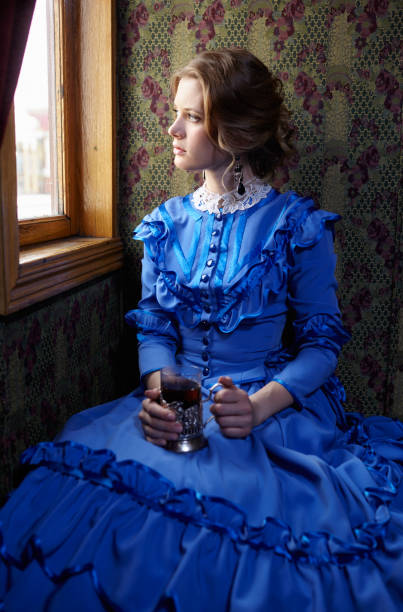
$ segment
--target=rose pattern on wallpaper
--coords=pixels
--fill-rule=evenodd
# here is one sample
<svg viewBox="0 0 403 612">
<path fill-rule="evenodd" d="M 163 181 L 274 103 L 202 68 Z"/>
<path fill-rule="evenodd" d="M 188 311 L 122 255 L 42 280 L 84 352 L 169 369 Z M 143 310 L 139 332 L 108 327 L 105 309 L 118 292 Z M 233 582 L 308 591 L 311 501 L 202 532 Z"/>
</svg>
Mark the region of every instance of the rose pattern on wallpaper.
<svg viewBox="0 0 403 612">
<path fill-rule="evenodd" d="M 398 244 L 401 219 L 397 201 L 400 171 L 400 131 L 402 94 L 399 88 L 399 57 L 402 17 L 398 2 L 394 0 L 345 1 L 301 0 L 263 2 L 259 0 L 142 1 L 126 0 L 119 3 L 121 194 L 120 224 L 129 266 L 128 302 L 132 305 L 138 297 L 141 248 L 131 240 L 132 230 L 145 214 L 171 195 L 192 190 L 202 180 L 200 175 L 181 176 L 172 165 L 171 146 L 167 131 L 170 119 L 169 100 L 169 77 L 172 71 L 203 49 L 230 45 L 245 46 L 266 62 L 281 79 L 296 131 L 298 152 L 276 175 L 272 184 L 282 190 L 293 188 L 344 216 L 336 231 L 336 248 L 340 257 L 337 271 L 340 288 L 339 293 L 345 326 L 353 333 L 353 339 L 345 349 L 340 362 L 339 373 L 346 387 L 348 408 L 368 413 L 402 414 L 395 385 L 398 370 L 397 353 L 400 266 Z"/>
</svg>

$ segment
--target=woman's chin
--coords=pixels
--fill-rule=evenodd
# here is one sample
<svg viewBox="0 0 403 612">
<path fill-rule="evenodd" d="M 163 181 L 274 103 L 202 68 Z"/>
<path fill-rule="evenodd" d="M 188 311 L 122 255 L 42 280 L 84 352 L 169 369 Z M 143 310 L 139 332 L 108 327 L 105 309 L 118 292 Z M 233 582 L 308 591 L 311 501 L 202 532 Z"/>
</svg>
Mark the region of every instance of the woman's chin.
<svg viewBox="0 0 403 612">
<path fill-rule="evenodd" d="M 177 169 L 183 170 L 187 172 L 195 172 L 200 170 L 200 168 L 196 167 L 192 164 L 187 163 L 184 159 L 178 156 L 175 156 L 174 160 L 174 164 Z"/>
</svg>

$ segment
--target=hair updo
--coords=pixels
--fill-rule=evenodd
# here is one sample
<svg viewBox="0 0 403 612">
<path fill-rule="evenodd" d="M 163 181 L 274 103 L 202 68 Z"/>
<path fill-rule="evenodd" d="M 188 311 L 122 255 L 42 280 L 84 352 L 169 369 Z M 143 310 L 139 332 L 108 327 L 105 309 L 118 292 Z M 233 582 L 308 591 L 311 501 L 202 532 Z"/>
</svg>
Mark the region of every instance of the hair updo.
<svg viewBox="0 0 403 612">
<path fill-rule="evenodd" d="M 176 94 L 180 78 L 189 77 L 198 79 L 202 87 L 205 119 L 204 124 L 208 137 L 216 146 L 232 155 L 232 167 L 236 154 L 246 154 L 251 168 L 255 175 L 261 178 L 271 177 L 276 167 L 282 163 L 284 159 L 294 151 L 292 141 L 293 131 L 289 123 L 289 114 L 284 104 L 282 83 L 268 69 L 260 60 L 247 50 L 239 48 L 221 48 L 202 52 L 193 59 L 184 67 L 173 74 L 171 84 L 172 94 Z"/>
</svg>

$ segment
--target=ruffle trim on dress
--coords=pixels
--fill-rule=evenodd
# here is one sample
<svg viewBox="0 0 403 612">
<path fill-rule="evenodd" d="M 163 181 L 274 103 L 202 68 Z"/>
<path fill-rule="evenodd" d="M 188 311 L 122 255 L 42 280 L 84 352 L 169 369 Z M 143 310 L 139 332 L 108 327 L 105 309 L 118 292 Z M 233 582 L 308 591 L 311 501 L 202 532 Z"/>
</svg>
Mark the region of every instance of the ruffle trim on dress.
<svg viewBox="0 0 403 612">
<path fill-rule="evenodd" d="M 159 270 L 159 275 L 156 282 L 156 296 L 162 308 L 168 311 L 175 312 L 182 324 L 188 327 L 194 327 L 199 323 L 202 310 L 200 305 L 200 301 L 193 291 L 179 282 L 175 271 L 167 270 L 165 264 L 164 250 L 166 246 L 169 230 L 167 226 L 163 220 L 153 219 L 152 215 L 147 215 L 140 224 L 134 231 L 134 239 L 143 241 L 148 252 L 153 262 Z M 177 299 L 172 300 L 172 296 Z"/>
<path fill-rule="evenodd" d="M 336 375 L 331 375 L 325 382 L 321 387 L 324 388 L 336 399 L 339 404 L 344 404 L 346 400 L 346 393 L 344 387 L 339 379 Z M 345 419 L 346 418 L 338 419 L 338 423 L 344 423 Z M 342 412 L 344 418 L 344 409 Z"/>
<path fill-rule="evenodd" d="M 190 327 L 194 326 L 199 322 L 202 309 L 200 302 L 193 291 L 179 282 L 176 273 L 171 271 L 161 272 L 157 281 L 156 292 L 157 297 L 163 303 L 166 291 L 172 296 L 174 296 L 179 300 L 172 309 L 178 314 L 181 322 Z M 189 320 L 189 308 L 194 318 L 195 314 L 197 321 Z"/>
<path fill-rule="evenodd" d="M 108 596 L 101 584 L 96 570 L 93 563 L 78 564 L 65 568 L 60 573 L 53 570 L 47 560 L 42 548 L 40 539 L 33 535 L 29 540 L 21 553 L 20 558 L 16 558 L 8 552 L 4 540 L 2 525 L 0 521 L 0 557 L 7 567 L 14 568 L 20 571 L 24 571 L 33 561 L 36 561 L 45 576 L 56 585 L 61 585 L 71 578 L 85 573 L 89 574 L 93 588 L 105 610 L 112 612 L 124 612 L 121 607 L 116 605 Z M 4 603 L 0 600 L 0 611 L 7 612 Z"/>
<path fill-rule="evenodd" d="M 340 220 L 340 215 L 312 207 L 307 210 L 307 214 L 302 214 L 299 219 L 295 219 L 295 232 L 290 243 L 293 250 L 297 248 L 309 248 L 315 245 L 321 240 L 327 223 L 334 223 Z"/>
<path fill-rule="evenodd" d="M 168 233 L 168 229 L 162 220 L 157 220 L 152 218 L 151 215 L 146 215 L 141 223 L 135 228 L 133 235 L 135 239 L 143 241 L 153 261 L 158 265 L 161 263 L 163 256 L 163 251 L 162 247 L 166 240 Z"/>
<path fill-rule="evenodd" d="M 387 555 L 395 558 L 393 526 L 388 544 L 388 524 L 391 518 L 389 507 L 396 495 L 401 479 L 401 471 L 397 462 L 403 458 L 403 444 L 397 440 L 403 436 L 403 424 L 393 423 L 384 427 L 384 435 L 373 441 L 362 415 L 351 414 L 340 447 L 347 449 L 364 463 L 374 482 L 373 486 L 365 488 L 361 493 L 374 511 L 374 520 L 365 522 L 352 529 L 353 541 L 347 542 L 330 533 L 310 531 L 296 537 L 285 522 L 269 517 L 259 526 L 248 525 L 245 513 L 239 507 L 224 499 L 202 495 L 195 490 L 187 489 L 176 490 L 171 482 L 154 470 L 135 461 L 116 462 L 114 453 L 107 450 L 96 451 L 73 442 L 55 443 L 42 443 L 26 451 L 22 457 L 22 463 L 35 467 L 43 467 L 62 477 L 70 477 L 67 488 L 70 502 L 65 503 L 59 495 L 58 503 L 64 516 L 77 512 L 77 507 L 70 506 L 73 490 L 77 490 L 77 504 L 83 497 L 82 481 L 92 486 L 87 498 L 102 508 L 103 532 L 105 527 L 122 529 L 122 522 L 113 523 L 113 515 L 137 518 L 142 522 L 152 515 L 148 528 L 153 529 L 161 519 L 160 528 L 170 536 L 170 542 L 178 542 L 178 550 L 172 550 L 172 561 L 165 559 L 164 576 L 174 576 L 177 568 L 184 567 L 182 557 L 187 551 L 181 548 L 182 538 L 191 538 L 204 554 L 218 546 L 222 552 L 221 566 L 228 567 L 227 562 L 241 571 L 237 580 L 244 580 L 241 567 L 250 562 L 249 552 L 267 569 L 277 556 L 283 562 L 292 564 L 298 573 L 304 570 L 295 568 L 296 564 L 319 570 L 324 567 L 331 567 L 342 572 L 356 572 L 355 565 L 359 560 L 373 560 L 376 569 L 378 551 L 382 560 Z M 68 532 L 62 532 L 62 541 L 58 545 L 53 538 L 51 545 L 43 541 L 31 530 L 18 553 L 11 553 L 3 536 L 0 524 L 0 557 L 9 571 L 5 589 L 11 589 L 13 576 L 10 570 L 22 571 L 35 561 L 47 579 L 53 582 L 56 593 L 71 577 L 87 573 L 102 607 L 113 612 L 125 612 L 132 608 L 126 604 L 122 607 L 112 600 L 116 582 L 109 583 L 108 574 L 93 562 L 80 555 L 81 561 L 60 569 L 60 562 L 52 558 L 53 551 L 67 543 Z M 168 579 L 156 594 L 161 604 L 165 601 L 176 601 L 178 610 L 187 610 L 189 602 L 177 580 L 172 582 Z M 44 489 L 42 494 L 52 500 L 56 483 L 43 472 L 39 477 Z M 95 507 L 91 503 L 91 516 L 84 507 L 82 515 L 75 516 L 75 520 L 83 521 L 91 529 Z M 104 495 L 97 495 L 97 487 L 105 488 L 114 496 L 107 502 Z M 376 452 L 377 444 L 382 451 L 390 447 L 391 458 Z M 262 610 L 266 595 L 262 593 L 257 608 L 250 608 Z M 229 588 L 235 579 L 230 577 L 225 589 Z M 90 557 L 98 549 L 91 547 Z M 37 495 L 42 491 L 38 482 Z M 148 609 L 161 609 L 151 605 Z M 190 555 L 189 563 L 195 562 Z M 378 429 L 382 432 L 382 421 Z M 75 529 L 73 520 L 70 528 Z M 133 548 L 133 555 L 139 554 Z"/>
<path fill-rule="evenodd" d="M 304 199 L 299 199 L 296 205 L 287 212 L 262 249 L 259 260 L 252 263 L 240 280 L 228 289 L 225 302 L 218 312 L 217 319 L 217 325 L 220 331 L 228 333 L 233 331 L 243 319 L 260 317 L 263 312 L 265 305 L 264 300 L 268 300 L 270 295 L 274 296 L 279 294 L 285 283 L 289 267 L 287 259 L 287 249 L 289 248 L 292 254 L 298 248 L 310 248 L 320 241 L 327 223 L 333 223 L 340 219 L 339 215 L 325 211 L 316 209 L 310 200 Z M 254 290 L 260 286 L 260 288 L 257 307 L 250 309 L 246 302 Z"/>
<path fill-rule="evenodd" d="M 178 340 L 178 333 L 171 321 L 164 317 L 161 317 L 150 311 L 137 309 L 129 311 L 125 314 L 125 320 L 130 326 L 135 327 L 149 334 L 154 334 L 158 336 L 165 336 L 172 337 L 176 340 Z"/>
<path fill-rule="evenodd" d="M 311 346 L 315 347 L 320 346 L 331 350 L 337 357 L 339 353 L 341 346 L 350 340 L 351 336 L 343 327 L 340 319 L 327 313 L 315 315 L 304 321 L 299 320 L 293 323 L 295 334 L 295 343 L 299 350 L 306 347 Z"/>
<path fill-rule="evenodd" d="M 252 258 L 247 263 L 247 269 L 238 275 L 238 279 L 224 292 L 217 291 L 218 310 L 214 322 L 221 332 L 229 333 L 235 330 L 242 320 L 259 317 L 262 313 L 268 297 L 278 295 L 285 283 L 289 264 L 287 260 L 288 249 L 293 253 L 298 248 L 310 248 L 319 242 L 325 230 L 326 224 L 336 222 L 341 216 L 330 212 L 317 209 L 311 200 L 299 197 L 293 192 L 287 196 L 283 211 L 274 230 L 261 250 L 256 249 Z M 164 252 L 168 235 L 168 229 L 162 220 L 155 219 L 148 214 L 134 232 L 134 237 L 144 242 L 149 253 L 160 272 L 156 285 L 156 296 L 162 308 L 174 312 L 182 325 L 192 328 L 198 325 L 201 319 L 202 310 L 197 292 L 181 284 L 175 271 L 166 270 Z"/>
<path fill-rule="evenodd" d="M 156 471 L 134 460 L 116 462 L 112 451 L 95 451 L 74 442 L 52 443 L 42 443 L 27 450 L 22 456 L 21 463 L 33 466 L 44 466 L 52 470 L 105 487 L 119 494 L 129 495 L 136 503 L 142 504 L 171 518 L 219 533 L 229 538 L 239 547 L 247 546 L 257 550 L 269 550 L 291 561 L 317 566 L 332 564 L 342 567 L 361 558 L 370 558 L 379 548 L 386 549 L 386 528 L 390 518 L 389 504 L 396 494 L 401 480 L 401 470 L 395 461 L 378 454 L 371 442 L 360 415 L 349 416 L 349 427 L 344 436 L 344 446 L 354 445 L 352 451 L 364 464 L 370 472 L 375 484 L 361 492 L 374 511 L 375 520 L 362 523 L 353 529 L 355 541 L 347 542 L 330 533 L 310 531 L 296 537 L 287 523 L 268 516 L 260 527 L 249 525 L 244 511 L 226 499 L 202 495 L 191 488 L 176 490 L 173 484 Z M 394 447 L 394 453 L 403 458 L 403 443 L 392 439 L 384 439 L 383 443 Z M 399 425 L 403 437 L 403 424 Z"/>
</svg>

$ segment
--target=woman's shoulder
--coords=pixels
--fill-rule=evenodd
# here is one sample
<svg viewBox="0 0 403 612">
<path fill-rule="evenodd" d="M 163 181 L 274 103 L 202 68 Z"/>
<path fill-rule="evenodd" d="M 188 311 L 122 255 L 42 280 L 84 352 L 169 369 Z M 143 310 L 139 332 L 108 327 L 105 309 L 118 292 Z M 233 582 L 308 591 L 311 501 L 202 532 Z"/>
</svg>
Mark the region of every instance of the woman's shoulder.
<svg viewBox="0 0 403 612">
<path fill-rule="evenodd" d="M 312 246 L 318 242 L 326 231 L 334 235 L 334 224 L 341 218 L 338 214 L 320 208 L 311 197 L 299 194 L 293 190 L 282 192 L 273 189 L 265 201 L 258 203 L 254 210 L 247 211 L 248 217 L 245 229 L 257 237 L 263 250 L 275 252 L 280 256 L 285 256 L 288 249 L 305 248 Z"/>
<path fill-rule="evenodd" d="M 143 221 L 147 222 L 152 221 L 162 221 L 168 217 L 174 220 L 181 219 L 187 216 L 198 218 L 201 216 L 200 212 L 194 209 L 191 204 L 191 198 L 192 194 L 191 193 L 184 196 L 175 196 L 168 199 L 160 204 L 144 217 Z"/>
<path fill-rule="evenodd" d="M 134 230 L 133 237 L 138 240 L 153 239 L 159 239 L 171 232 L 179 228 L 186 229 L 193 225 L 192 222 L 200 218 L 201 214 L 193 209 L 190 203 L 190 195 L 185 196 L 177 196 L 170 198 L 155 208 L 149 213 L 145 215 L 141 222 L 137 226 Z"/>
<path fill-rule="evenodd" d="M 294 190 L 289 190 L 281 192 L 274 188 L 271 189 L 270 196 L 271 194 L 270 202 L 277 205 L 279 207 L 284 211 L 289 211 L 300 212 L 303 210 L 313 210 L 318 208 L 318 207 L 310 196 L 301 195 Z"/>
<path fill-rule="evenodd" d="M 340 214 L 323 209 L 315 202 L 311 196 L 307 195 L 302 195 L 293 190 L 282 192 L 273 189 L 271 204 L 276 205 L 279 213 L 284 220 L 293 220 L 299 225 L 310 217 L 317 220 L 324 218 L 336 220 L 340 219 Z"/>
<path fill-rule="evenodd" d="M 326 230 L 334 235 L 334 224 L 341 219 L 340 214 L 320 208 L 311 197 L 298 194 L 297 192 L 291 190 L 284 193 L 278 193 L 277 202 L 279 204 L 276 223 L 274 233 L 274 240 L 282 242 L 287 235 L 291 249 L 300 248 L 308 248 L 319 242 Z"/>
<path fill-rule="evenodd" d="M 173 196 L 162 202 L 144 216 L 143 221 L 161 219 L 162 214 L 164 210 L 172 211 L 180 209 L 183 205 L 184 200 L 190 196 Z"/>
</svg>

